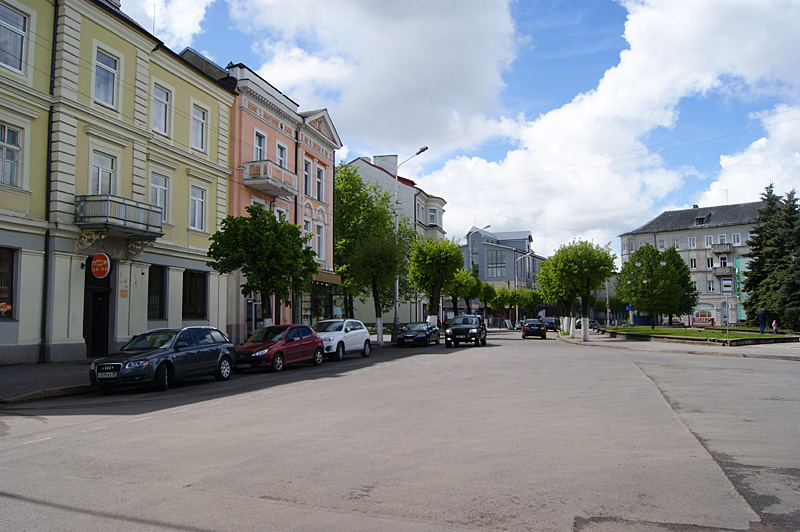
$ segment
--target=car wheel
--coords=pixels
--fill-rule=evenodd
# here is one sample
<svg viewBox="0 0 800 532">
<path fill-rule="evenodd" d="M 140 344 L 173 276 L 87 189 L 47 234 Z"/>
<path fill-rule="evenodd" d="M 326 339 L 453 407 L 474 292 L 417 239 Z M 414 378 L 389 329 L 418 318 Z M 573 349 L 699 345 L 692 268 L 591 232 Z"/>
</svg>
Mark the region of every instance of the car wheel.
<svg viewBox="0 0 800 532">
<path fill-rule="evenodd" d="M 521 336 L 522 339 L 526 339 L 526 335 L 523 333 Z"/>
<path fill-rule="evenodd" d="M 457 347 L 459 346 L 459 342 L 458 341 L 454 341 L 453 344 L 456 348 Z"/>
<path fill-rule="evenodd" d="M 221 381 L 227 380 L 231 377 L 232 369 L 231 360 L 226 356 L 225 356 L 220 359 L 215 375 L 216 380 Z"/>
<path fill-rule="evenodd" d="M 430 336 L 426 335 L 424 342 L 424 346 L 429 346 L 431 342 L 430 341 Z"/>
<path fill-rule="evenodd" d="M 451 346 L 451 342 L 446 340 L 445 343 L 446 348 L 450 348 Z"/>
<path fill-rule="evenodd" d="M 369 357 L 371 353 L 371 345 L 369 340 L 368 340 L 366 341 L 365 341 L 363 349 L 361 353 L 363 358 Z"/>
<path fill-rule="evenodd" d="M 403 346 L 404 348 L 404 342 L 402 340 L 398 340 L 398 344 L 397 342 L 398 347 L 402 348 Z"/>
<path fill-rule="evenodd" d="M 441 342 L 440 333 L 437 332 L 436 340 L 436 344 L 439 345 Z"/>
<path fill-rule="evenodd" d="M 477 336 L 476 337 L 474 343 L 475 346 L 478 347 L 481 345 L 480 335 L 479 335 Z"/>
<path fill-rule="evenodd" d="M 323 352 L 321 348 L 317 348 L 314 354 L 314 358 L 312 359 L 312 363 L 314 366 L 318 366 L 322 364 L 323 362 Z"/>
<path fill-rule="evenodd" d="M 335 355 L 335 360 L 340 361 L 342 361 L 344 357 L 345 351 L 343 343 L 342 344 L 341 342 L 337 344 Z"/>
<path fill-rule="evenodd" d="M 155 378 L 154 382 L 155 388 L 159 391 L 166 391 L 169 387 L 169 374 L 168 369 L 166 363 L 161 363 L 157 368 L 155 374 Z"/>
<path fill-rule="evenodd" d="M 281 372 L 284 368 L 284 357 L 282 353 L 278 353 L 274 355 L 272 363 L 272 370 L 275 372 Z"/>
<path fill-rule="evenodd" d="M 482 339 L 481 340 L 481 344 L 482 346 L 486 346 L 487 344 L 487 335 L 484 335 Z"/>
</svg>

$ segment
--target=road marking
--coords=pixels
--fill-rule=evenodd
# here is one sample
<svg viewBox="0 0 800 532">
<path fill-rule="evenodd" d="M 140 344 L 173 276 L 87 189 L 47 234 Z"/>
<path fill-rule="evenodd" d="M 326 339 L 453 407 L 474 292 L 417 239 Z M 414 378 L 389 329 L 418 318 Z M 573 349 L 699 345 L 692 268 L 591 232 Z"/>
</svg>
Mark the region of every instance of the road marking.
<svg viewBox="0 0 800 532">
<path fill-rule="evenodd" d="M 185 408 L 180 410 L 174 411 L 173 410 L 172 414 L 176 414 L 184 412 L 191 410 L 191 408 Z"/>
<path fill-rule="evenodd" d="M 25 445 L 49 440 L 53 439 L 50 437 L 46 437 L 48 438 L 44 438 L 30 441 L 26 442 L 24 442 L 20 445 Z"/>
<path fill-rule="evenodd" d="M 145 416 L 147 417 L 143 417 L 131 420 L 130 423 L 133 423 L 146 420 L 152 418 L 152 416 Z"/>
<path fill-rule="evenodd" d="M 101 430 L 107 428 L 106 426 L 99 426 L 101 427 L 97 427 L 88 429 L 82 431 L 82 433 L 85 433 L 93 431 Z"/>
</svg>

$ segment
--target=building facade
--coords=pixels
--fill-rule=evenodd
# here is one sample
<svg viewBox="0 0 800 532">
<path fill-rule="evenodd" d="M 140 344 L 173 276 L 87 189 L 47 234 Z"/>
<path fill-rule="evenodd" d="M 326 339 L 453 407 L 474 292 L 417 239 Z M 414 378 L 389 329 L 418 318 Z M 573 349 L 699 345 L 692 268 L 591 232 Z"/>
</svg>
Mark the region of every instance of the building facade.
<svg viewBox="0 0 800 532">
<path fill-rule="evenodd" d="M 695 206 L 691 209 L 664 212 L 634 231 L 620 235 L 622 264 L 628 262 L 635 251 L 643 246 L 649 245 L 662 252 L 669 247 L 675 247 L 689 268 L 693 281 L 700 294 L 698 304 L 689 318 L 690 323 L 701 324 L 713 322 L 717 324 L 743 322 L 746 318 L 742 304 L 746 295 L 742 291 L 743 272 L 747 270 L 748 259 L 744 256 L 749 252 L 748 240 L 758 217 L 758 210 L 764 205 L 760 202 L 708 207 Z"/>
<path fill-rule="evenodd" d="M 301 322 L 311 324 L 320 319 L 334 316 L 339 304 L 335 289 L 340 283 L 339 276 L 334 273 L 333 256 L 333 178 L 335 162 L 335 150 L 341 148 L 342 144 L 327 110 L 300 111 L 298 105 L 246 66 L 239 64 L 227 66 L 227 74 L 236 80 L 238 92 L 232 113 L 231 140 L 232 171 L 229 215 L 244 216 L 248 205 L 258 205 L 303 228 L 303 233 L 313 235 L 309 244 L 316 251 L 318 268 L 312 292 L 298 296 L 292 306 L 281 305 L 279 301 L 270 301 L 275 323 Z M 230 310 L 227 331 L 234 342 L 243 341 L 246 332 L 258 328 L 261 315 L 260 294 L 242 295 L 240 288 L 243 280 L 239 271 L 231 275 L 228 305 Z"/>
<path fill-rule="evenodd" d="M 228 131 L 235 90 L 229 82 L 215 80 L 174 52 L 121 12 L 118 0 L 27 1 L 0 0 L 3 22 L 12 21 L 14 36 L 9 55 L 5 49 L 0 57 L 0 82 L 4 89 L 0 107 L 6 162 L 0 204 L 0 278 L 0 293 L 7 292 L 8 310 L 0 315 L 0 363 L 63 361 L 102 356 L 128 341 L 131 336 L 152 327 L 206 324 L 224 328 L 227 321 L 227 278 L 206 267 L 209 238 L 226 214 L 230 172 Z"/>
<path fill-rule="evenodd" d="M 348 164 L 357 168 L 360 176 L 364 182 L 377 184 L 382 190 L 396 197 L 397 214 L 401 217 L 405 217 L 416 231 L 419 236 L 440 239 L 446 238 L 443 223 L 446 201 L 442 198 L 427 193 L 412 180 L 398 175 L 398 155 L 379 155 L 372 158 L 362 157 L 352 161 Z M 423 321 L 427 318 L 427 298 L 422 294 L 417 294 L 411 301 L 400 301 L 398 313 L 400 323 Z M 373 302 L 355 300 L 354 305 L 355 317 L 367 323 L 375 323 L 376 319 Z M 384 313 L 382 318 L 384 324 L 394 323 L 394 310 Z"/>
</svg>

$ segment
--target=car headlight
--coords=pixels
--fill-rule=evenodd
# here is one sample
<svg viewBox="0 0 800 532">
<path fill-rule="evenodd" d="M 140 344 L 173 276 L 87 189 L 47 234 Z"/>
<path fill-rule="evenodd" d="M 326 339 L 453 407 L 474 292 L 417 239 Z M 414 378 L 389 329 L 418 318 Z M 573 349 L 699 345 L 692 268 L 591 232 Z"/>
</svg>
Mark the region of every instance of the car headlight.
<svg viewBox="0 0 800 532">
<path fill-rule="evenodd" d="M 334 339 L 334 337 L 332 336 L 323 336 L 322 338 L 323 342 L 332 342 Z"/>
<path fill-rule="evenodd" d="M 148 365 L 150 361 L 146 360 L 134 360 L 136 361 L 132 361 L 128 362 L 125 366 L 125 369 L 132 369 L 144 367 Z"/>
<path fill-rule="evenodd" d="M 470 334 L 474 334 L 478 332 L 477 328 L 473 328 L 469 330 Z"/>
<path fill-rule="evenodd" d="M 93 360 L 90 365 L 90 370 L 94 370 L 96 367 L 96 362 Z"/>
<path fill-rule="evenodd" d="M 452 332 L 450 328 L 448 328 L 445 330 L 446 334 L 451 334 Z"/>
<path fill-rule="evenodd" d="M 269 349 L 264 349 L 253 353 L 251 356 L 254 357 L 259 357 L 268 355 Z"/>
</svg>

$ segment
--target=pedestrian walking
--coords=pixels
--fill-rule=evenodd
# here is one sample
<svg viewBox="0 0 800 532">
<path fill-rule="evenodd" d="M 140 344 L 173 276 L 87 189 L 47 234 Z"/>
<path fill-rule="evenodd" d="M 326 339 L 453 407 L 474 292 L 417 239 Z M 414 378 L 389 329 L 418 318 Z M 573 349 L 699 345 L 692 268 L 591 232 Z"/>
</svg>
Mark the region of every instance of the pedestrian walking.
<svg viewBox="0 0 800 532">
<path fill-rule="evenodd" d="M 778 333 L 778 326 L 777 319 L 774 319 L 772 323 L 772 327 L 775 335 L 779 334 Z"/>
<path fill-rule="evenodd" d="M 766 316 L 765 312 L 762 308 L 757 314 L 757 320 L 759 324 L 760 328 L 760 334 L 763 334 L 764 332 L 765 327 L 766 323 Z"/>
</svg>

